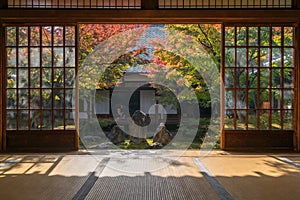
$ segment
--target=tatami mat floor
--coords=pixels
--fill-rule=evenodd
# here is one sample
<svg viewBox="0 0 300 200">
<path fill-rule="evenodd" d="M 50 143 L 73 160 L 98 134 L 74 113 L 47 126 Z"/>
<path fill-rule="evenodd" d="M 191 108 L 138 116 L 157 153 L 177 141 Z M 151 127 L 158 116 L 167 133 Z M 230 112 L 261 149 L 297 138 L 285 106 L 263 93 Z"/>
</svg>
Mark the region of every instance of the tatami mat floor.
<svg viewBox="0 0 300 200">
<path fill-rule="evenodd" d="M 233 199 L 300 199 L 300 154 L 292 153 L 283 154 L 239 153 L 234 153 L 219 151 L 213 151 L 204 157 L 200 156 L 198 151 L 187 151 L 178 157 L 158 156 L 151 156 L 154 151 L 146 150 L 142 154 L 134 152 L 126 152 L 126 155 L 119 152 L 106 152 L 102 154 L 92 155 L 87 153 L 49 154 L 0 154 L 0 199 L 52 199 L 78 199 L 145 200 L 198 199 L 224 199 L 228 200 Z"/>
</svg>

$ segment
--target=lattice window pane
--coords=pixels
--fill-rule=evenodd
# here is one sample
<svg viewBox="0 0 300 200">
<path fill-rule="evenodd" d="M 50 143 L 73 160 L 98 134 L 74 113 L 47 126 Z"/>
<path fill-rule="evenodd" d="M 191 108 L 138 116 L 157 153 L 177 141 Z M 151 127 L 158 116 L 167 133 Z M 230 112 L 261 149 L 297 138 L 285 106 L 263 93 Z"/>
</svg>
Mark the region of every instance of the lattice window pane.
<svg viewBox="0 0 300 200">
<path fill-rule="evenodd" d="M 159 0 L 159 7 L 162 8 L 291 8 L 293 4 L 292 0 Z"/>
<path fill-rule="evenodd" d="M 6 101 L 7 109 L 7 130 L 39 130 L 43 129 L 50 130 L 66 130 L 75 129 L 74 123 L 72 123 L 69 114 L 75 111 L 72 105 L 72 98 L 75 86 L 75 46 L 75 26 L 10 26 L 6 28 L 6 67 L 7 81 L 6 88 L 7 97 Z"/>
<path fill-rule="evenodd" d="M 90 8 L 111 9 L 140 9 L 141 7 L 141 0 L 8 0 L 8 7 L 11 8 Z"/>
<path fill-rule="evenodd" d="M 294 96 L 293 92 L 294 86 L 293 82 L 294 70 L 294 28 L 290 26 L 234 26 L 236 27 L 229 26 L 224 28 L 225 39 L 224 43 L 225 63 L 224 77 L 225 87 L 225 129 L 230 130 L 292 130 L 293 124 L 288 127 L 287 122 L 293 123 L 293 100 Z"/>
</svg>

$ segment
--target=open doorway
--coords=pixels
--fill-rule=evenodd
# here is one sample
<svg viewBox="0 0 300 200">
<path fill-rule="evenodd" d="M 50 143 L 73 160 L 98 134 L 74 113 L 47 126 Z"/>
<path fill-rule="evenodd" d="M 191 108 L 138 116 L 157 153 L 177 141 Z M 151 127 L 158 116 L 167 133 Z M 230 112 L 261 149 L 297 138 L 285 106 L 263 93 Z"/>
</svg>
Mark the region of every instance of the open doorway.
<svg viewBox="0 0 300 200">
<path fill-rule="evenodd" d="M 79 111 L 82 143 L 89 148 L 94 148 L 115 145 L 119 148 L 128 149 L 162 148 L 167 145 L 172 146 L 172 139 L 177 137 L 178 129 L 182 132 L 191 132 L 188 127 L 196 134 L 183 136 L 191 142 L 187 145 L 185 141 L 182 148 L 200 148 L 211 124 L 212 107 L 214 107 L 214 115 L 219 115 L 220 104 L 219 87 L 221 56 L 221 24 L 189 24 L 184 25 L 162 24 L 143 25 L 113 24 L 80 24 L 79 29 L 80 38 L 79 43 L 79 89 L 82 82 L 79 101 L 80 107 Z M 218 118 L 212 146 L 218 148 L 220 132 L 220 118 Z M 99 130 L 103 132 L 106 138 L 102 139 L 98 132 L 94 132 L 96 126 L 100 126 Z M 190 124 L 180 128 L 183 118 L 189 118 L 186 123 Z M 123 102 L 129 94 L 128 102 Z M 157 134 L 162 129 L 161 137 Z M 219 94 L 212 98 L 211 94 Z M 135 120 L 136 115 L 141 118 Z M 140 132 L 134 136 L 133 132 Z M 143 128 L 136 127 L 133 123 Z M 181 88 L 189 88 L 189 91 Z M 212 79 L 219 84 L 213 83 Z M 119 93 L 114 95 L 115 90 Z M 92 121 L 91 118 L 98 118 Z"/>
<path fill-rule="evenodd" d="M 174 138 L 179 138 L 181 142 L 187 138 L 183 146 L 187 148 L 200 148 L 205 136 L 210 136 L 211 148 L 218 147 L 221 132 L 222 148 L 281 148 L 289 149 L 293 148 L 295 129 L 295 29 L 293 24 L 223 24 L 132 24 L 92 24 L 38 25 L 6 24 L 5 29 L 5 98 L 5 115 L 6 122 L 3 143 L 6 150 L 40 149 L 73 150 L 78 148 L 78 130 L 86 146 L 99 147 L 98 129 L 103 131 L 105 141 L 118 148 L 151 148 L 155 132 L 161 124 L 168 136 L 163 145 L 158 144 L 157 149 L 174 143 Z M 180 129 L 181 122 L 185 122 L 186 126 Z M 92 135 L 84 135 L 92 129 Z M 184 133 L 179 137 L 178 130 Z M 76 76 L 79 82 L 76 88 Z M 79 120 L 77 129 L 75 121 Z M 149 129 L 148 124 L 155 125 Z M 133 131 L 138 135 L 130 135 Z M 77 103 L 77 93 L 80 99 Z M 136 124 L 131 128 L 130 123 Z"/>
</svg>

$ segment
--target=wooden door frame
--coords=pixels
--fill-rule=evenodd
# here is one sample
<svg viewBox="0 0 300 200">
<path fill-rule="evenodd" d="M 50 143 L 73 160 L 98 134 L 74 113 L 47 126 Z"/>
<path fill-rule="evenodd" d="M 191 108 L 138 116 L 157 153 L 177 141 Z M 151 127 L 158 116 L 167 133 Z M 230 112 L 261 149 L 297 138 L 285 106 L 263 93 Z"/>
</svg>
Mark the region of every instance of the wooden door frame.
<svg viewBox="0 0 300 200">
<path fill-rule="evenodd" d="M 78 24 L 83 23 L 108 23 L 112 24 L 123 23 L 147 23 L 151 24 L 164 23 L 166 24 L 171 23 L 175 24 L 184 23 L 186 24 L 191 23 L 238 23 L 242 21 L 244 23 L 291 23 L 295 24 L 296 30 L 295 41 L 295 96 L 296 100 L 295 107 L 296 115 L 295 119 L 294 142 L 294 149 L 300 152 L 300 108 L 300 94 L 299 90 L 300 86 L 300 70 L 298 69 L 300 64 L 300 32 L 299 28 L 300 22 L 300 9 L 277 9 L 279 10 L 268 9 L 264 10 L 260 9 L 257 10 L 253 9 L 245 10 L 241 9 L 231 10 L 223 9 L 217 10 L 211 9 L 195 10 L 197 9 L 185 10 L 178 9 L 174 10 L 84 10 L 80 9 L 72 10 L 48 9 L 0 9 L 0 21 L 1 25 L 0 32 L 1 41 L 0 52 L 1 65 L 0 74 L 0 82 L 4 84 L 4 60 L 3 62 L 4 48 L 3 44 L 4 36 L 3 24 L 12 23 L 18 23 L 29 24 L 42 22 L 51 24 L 60 23 L 74 23 Z M 0 114 L 0 140 L 1 144 L 0 151 L 6 149 L 5 145 L 6 143 L 4 131 L 5 115 L 4 117 L 2 112 Z M 0 100 L 0 106 L 3 112 L 3 101 L 4 96 L 3 84 L 2 85 L 0 93 L 2 97 Z M 225 147 L 225 140 L 224 133 L 222 130 L 221 139 L 221 147 Z M 3 8 L 3 4 L 4 0 L 0 0 L 0 8 Z M 299 7 L 299 1 L 295 1 L 296 8 Z M 222 109 L 220 113 L 224 113 Z"/>
<path fill-rule="evenodd" d="M 62 27 L 73 26 L 75 29 L 75 43 L 74 47 L 76 48 L 75 53 L 75 76 L 77 75 L 78 67 L 78 25 L 74 23 L 19 23 L 16 22 L 12 23 L 1 24 L 1 56 L 0 54 L 1 62 L 1 66 L 0 70 L 1 76 L 1 89 L 0 93 L 1 95 L 0 102 L 2 111 L 0 114 L 2 123 L 0 129 L 0 141 L 2 138 L 2 151 L 16 152 L 27 151 L 39 152 L 43 151 L 74 151 L 78 150 L 79 144 L 78 123 L 74 124 L 77 126 L 74 130 L 54 130 L 56 129 L 48 130 L 6 130 L 6 83 L 6 64 L 5 27 L 8 26 L 14 26 L 18 27 L 23 26 L 64 26 Z M 79 111 L 75 110 L 75 118 L 78 119 L 78 112 Z M 64 106 L 63 111 L 71 110 L 73 109 L 67 109 Z M 51 111 L 55 110 L 52 104 Z M 76 78 L 75 80 L 75 86 L 77 86 Z M 65 48 L 65 45 L 62 45 L 61 48 Z M 64 86 L 63 90 L 66 90 L 66 87 Z M 63 69 L 67 68 L 64 65 Z M 77 93 L 75 93 L 77 100 Z M 74 103 L 77 104 L 77 101 Z"/>
</svg>

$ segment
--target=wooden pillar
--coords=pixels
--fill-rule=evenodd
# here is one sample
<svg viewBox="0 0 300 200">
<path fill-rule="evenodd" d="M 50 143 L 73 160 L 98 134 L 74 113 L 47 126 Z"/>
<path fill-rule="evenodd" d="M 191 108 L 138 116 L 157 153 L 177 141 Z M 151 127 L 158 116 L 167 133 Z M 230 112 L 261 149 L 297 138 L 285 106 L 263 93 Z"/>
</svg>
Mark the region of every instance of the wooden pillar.
<svg viewBox="0 0 300 200">
<path fill-rule="evenodd" d="M 224 119 L 225 105 L 225 86 L 224 82 L 225 78 L 225 26 L 226 25 L 222 24 L 222 33 L 221 31 L 222 37 L 221 57 L 220 70 L 220 147 L 221 149 L 225 149 L 225 134 L 224 129 L 225 123 Z"/>
<path fill-rule="evenodd" d="M 8 0 L 0 0 L 0 9 L 4 9 L 8 8 Z"/>
<path fill-rule="evenodd" d="M 75 77 L 76 75 L 75 82 L 75 130 L 76 128 L 75 135 L 75 149 L 78 150 L 79 148 L 80 143 L 79 130 L 79 109 L 79 81 L 77 77 L 78 76 L 79 66 L 79 44 L 80 36 L 79 34 L 80 30 L 80 26 L 77 24 L 75 27 L 76 32 L 75 33 L 75 52 L 76 50 L 75 59 L 76 66 L 75 69 Z"/>
<path fill-rule="evenodd" d="M 300 80 L 300 68 L 299 70 L 300 64 L 300 22 L 299 22 L 296 27 L 295 34 L 295 54 L 294 52 L 295 60 L 295 85 L 294 104 L 294 108 L 295 112 L 294 114 L 295 120 L 294 118 L 295 125 L 294 144 L 294 148 L 296 151 L 300 151 Z"/>
<path fill-rule="evenodd" d="M 158 9 L 159 5 L 159 4 L 158 0 L 142 0 L 141 5 L 142 9 L 145 10 L 154 10 Z"/>
<path fill-rule="evenodd" d="M 292 5 L 294 9 L 299 9 L 300 7 L 300 0 L 293 0 L 293 5 Z"/>
<path fill-rule="evenodd" d="M 3 103 L 3 92 L 4 88 L 3 85 L 4 60 L 4 55 L 3 57 L 4 51 L 4 30 L 0 19 L 0 110 L 1 108 L 0 113 L 0 152 L 4 150 L 4 130 L 3 128 L 4 122 L 3 118 L 4 120 L 3 110 L 4 112 Z"/>
</svg>

